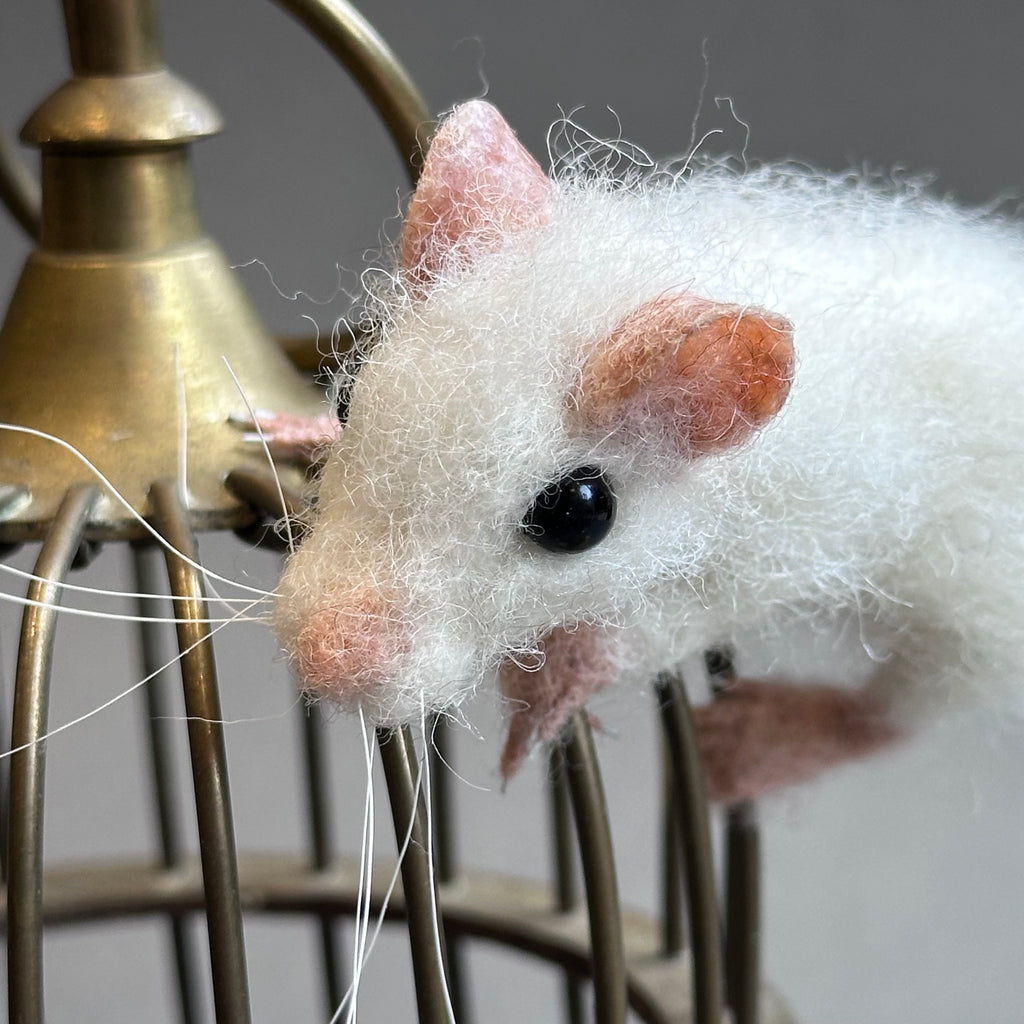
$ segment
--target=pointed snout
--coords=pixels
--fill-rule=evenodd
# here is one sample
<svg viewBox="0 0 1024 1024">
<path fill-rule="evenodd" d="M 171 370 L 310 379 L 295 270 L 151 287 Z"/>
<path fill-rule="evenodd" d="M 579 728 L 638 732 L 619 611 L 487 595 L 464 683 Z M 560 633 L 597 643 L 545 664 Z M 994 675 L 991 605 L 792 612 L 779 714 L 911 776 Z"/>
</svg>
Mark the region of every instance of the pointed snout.
<svg viewBox="0 0 1024 1024">
<path fill-rule="evenodd" d="M 367 704 L 379 706 L 388 704 L 387 683 L 394 678 L 394 664 L 407 647 L 406 630 L 395 602 L 376 587 L 369 585 L 346 592 L 332 602 L 315 608 L 300 626 L 290 646 L 291 657 L 302 688 L 311 697 L 330 700 L 351 709 Z"/>
</svg>

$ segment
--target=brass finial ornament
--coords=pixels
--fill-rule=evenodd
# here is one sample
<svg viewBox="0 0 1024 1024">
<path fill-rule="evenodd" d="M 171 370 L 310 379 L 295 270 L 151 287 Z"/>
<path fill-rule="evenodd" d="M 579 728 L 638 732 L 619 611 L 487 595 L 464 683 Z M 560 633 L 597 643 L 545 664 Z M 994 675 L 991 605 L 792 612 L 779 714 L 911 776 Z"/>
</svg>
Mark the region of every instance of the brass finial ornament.
<svg viewBox="0 0 1024 1024">
<path fill-rule="evenodd" d="M 204 234 L 195 211 L 189 145 L 219 130 L 221 120 L 211 104 L 162 65 L 156 0 L 64 0 L 73 78 L 51 95 L 25 124 L 21 138 L 42 150 L 42 221 L 38 247 L 28 257 L 0 335 L 0 420 L 60 439 L 69 447 L 26 433 L 0 430 L 0 482 L 19 489 L 19 499 L 0 508 L 0 541 L 42 537 L 69 485 L 98 482 L 91 462 L 139 514 L 149 515 L 149 488 L 156 479 L 178 479 L 195 529 L 236 527 L 251 519 L 251 509 L 224 487 L 225 468 L 265 468 L 265 456 L 244 446 L 228 416 L 244 411 L 246 399 L 258 408 L 313 414 L 320 402 L 257 319 L 219 248 Z M 125 505 L 105 487 L 91 514 L 87 533 L 94 538 L 137 536 L 141 528 Z"/>
</svg>

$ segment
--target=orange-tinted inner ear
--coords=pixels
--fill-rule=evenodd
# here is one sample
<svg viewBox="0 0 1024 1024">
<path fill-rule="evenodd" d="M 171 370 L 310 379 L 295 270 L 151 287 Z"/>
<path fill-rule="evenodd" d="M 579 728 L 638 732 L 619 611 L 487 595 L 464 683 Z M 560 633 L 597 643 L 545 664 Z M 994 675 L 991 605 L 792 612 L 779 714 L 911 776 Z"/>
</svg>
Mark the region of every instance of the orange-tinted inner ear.
<svg viewBox="0 0 1024 1024">
<path fill-rule="evenodd" d="M 736 445 L 779 411 L 789 393 L 794 359 L 791 324 L 782 317 L 763 310 L 713 302 L 682 293 L 659 296 L 632 311 L 595 348 L 584 367 L 580 388 L 570 401 L 585 428 L 651 438 L 663 437 L 685 454 L 696 455 L 715 453 Z"/>
<path fill-rule="evenodd" d="M 417 189 L 410 203 L 402 237 L 400 261 L 404 275 L 416 292 L 427 293 L 441 268 L 459 242 L 471 242 L 473 251 L 499 248 L 509 233 L 544 223 L 553 190 L 552 182 L 520 142 L 497 110 L 485 101 L 474 101 L 458 106 L 439 128 L 428 151 Z"/>
</svg>

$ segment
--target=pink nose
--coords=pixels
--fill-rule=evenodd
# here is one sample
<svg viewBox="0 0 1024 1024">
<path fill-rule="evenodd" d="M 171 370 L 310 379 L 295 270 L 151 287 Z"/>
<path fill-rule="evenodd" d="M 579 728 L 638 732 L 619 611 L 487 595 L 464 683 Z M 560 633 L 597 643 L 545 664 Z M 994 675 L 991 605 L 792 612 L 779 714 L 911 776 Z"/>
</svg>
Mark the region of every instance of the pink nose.
<svg viewBox="0 0 1024 1024">
<path fill-rule="evenodd" d="M 405 648 L 405 630 L 394 605 L 377 589 L 369 587 L 346 594 L 340 602 L 315 610 L 296 637 L 293 653 L 302 688 L 311 695 L 354 707 L 365 697 L 375 694 L 392 674 L 395 660 Z"/>
</svg>

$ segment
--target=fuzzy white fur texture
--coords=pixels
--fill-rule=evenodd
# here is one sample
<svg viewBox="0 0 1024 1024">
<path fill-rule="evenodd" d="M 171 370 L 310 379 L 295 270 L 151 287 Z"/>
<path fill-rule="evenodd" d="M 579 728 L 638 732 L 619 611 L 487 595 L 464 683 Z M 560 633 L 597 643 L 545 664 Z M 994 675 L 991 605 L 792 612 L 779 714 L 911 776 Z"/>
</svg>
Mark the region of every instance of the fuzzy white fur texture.
<svg viewBox="0 0 1024 1024">
<path fill-rule="evenodd" d="M 326 456 L 308 536 L 286 566 L 276 613 L 278 633 L 293 658 L 307 623 L 332 608 L 343 647 L 348 614 L 370 631 L 375 677 L 335 698 L 382 724 L 418 720 L 424 709 L 452 713 L 476 687 L 492 686 L 501 661 L 536 662 L 538 642 L 557 627 L 605 629 L 622 682 L 640 684 L 689 655 L 749 632 L 855 637 L 859 673 L 901 723 L 953 706 L 983 706 L 1004 717 L 1024 713 L 1024 259 L 1021 226 L 930 198 L 921 189 L 785 167 L 692 166 L 679 175 L 656 170 L 622 183 L 580 166 L 556 176 L 544 218 L 491 226 L 477 248 L 475 230 L 452 241 L 426 292 L 406 272 L 379 273 L 368 313 L 378 326 L 353 383 L 348 422 Z M 784 408 L 743 444 L 688 458 L 657 444 L 581 427 L 568 400 L 596 343 L 641 305 L 678 291 L 777 314 L 793 324 L 797 358 L 792 388 Z M 551 553 L 534 544 L 518 527 L 537 492 L 578 466 L 601 466 L 617 495 L 617 520 L 604 542 L 579 553 Z"/>
</svg>

